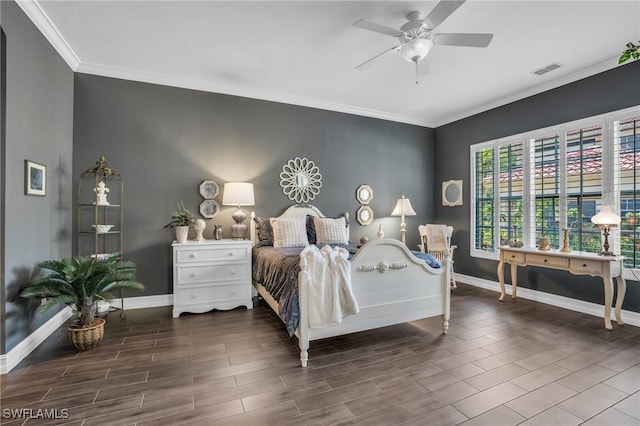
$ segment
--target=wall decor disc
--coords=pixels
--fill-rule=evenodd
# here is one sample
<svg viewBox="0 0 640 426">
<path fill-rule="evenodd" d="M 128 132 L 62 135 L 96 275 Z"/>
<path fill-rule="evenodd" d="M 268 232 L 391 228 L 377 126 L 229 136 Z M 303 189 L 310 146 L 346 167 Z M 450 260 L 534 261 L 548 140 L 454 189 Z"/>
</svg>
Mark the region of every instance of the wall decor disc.
<svg viewBox="0 0 640 426">
<path fill-rule="evenodd" d="M 200 184 L 199 189 L 200 195 L 205 199 L 209 200 L 210 199 L 214 199 L 219 193 L 219 185 L 215 181 L 211 180 L 205 180 Z"/>
<path fill-rule="evenodd" d="M 213 200 L 204 200 L 200 205 L 200 212 L 203 217 L 209 219 L 215 217 L 218 213 L 220 208 L 218 203 Z"/>
</svg>

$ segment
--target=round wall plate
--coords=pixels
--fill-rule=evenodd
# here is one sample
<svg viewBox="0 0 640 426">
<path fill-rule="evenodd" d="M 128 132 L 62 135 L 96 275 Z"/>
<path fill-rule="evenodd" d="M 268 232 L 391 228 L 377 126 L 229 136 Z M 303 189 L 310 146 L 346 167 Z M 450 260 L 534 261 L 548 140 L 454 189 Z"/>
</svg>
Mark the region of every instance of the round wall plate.
<svg viewBox="0 0 640 426">
<path fill-rule="evenodd" d="M 204 198 L 208 200 L 213 199 L 219 194 L 219 186 L 215 181 L 211 180 L 205 180 L 200 184 L 199 189 L 200 195 Z"/>
<path fill-rule="evenodd" d="M 220 208 L 218 203 L 213 200 L 204 200 L 200 205 L 200 212 L 203 217 L 209 219 L 215 217 L 218 213 Z"/>
</svg>

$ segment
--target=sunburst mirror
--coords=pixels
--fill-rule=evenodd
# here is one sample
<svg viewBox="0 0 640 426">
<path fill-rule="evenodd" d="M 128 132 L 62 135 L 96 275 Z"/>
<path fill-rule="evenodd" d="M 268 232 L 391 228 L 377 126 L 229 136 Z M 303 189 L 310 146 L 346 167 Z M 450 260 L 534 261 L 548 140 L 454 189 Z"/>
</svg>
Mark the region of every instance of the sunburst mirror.
<svg viewBox="0 0 640 426">
<path fill-rule="evenodd" d="M 312 200 L 319 194 L 322 183 L 322 177 L 317 166 L 314 162 L 305 158 L 296 157 L 288 162 L 284 165 L 280 174 L 280 185 L 283 189 L 283 193 L 291 200 L 299 204 L 305 204 Z"/>
</svg>

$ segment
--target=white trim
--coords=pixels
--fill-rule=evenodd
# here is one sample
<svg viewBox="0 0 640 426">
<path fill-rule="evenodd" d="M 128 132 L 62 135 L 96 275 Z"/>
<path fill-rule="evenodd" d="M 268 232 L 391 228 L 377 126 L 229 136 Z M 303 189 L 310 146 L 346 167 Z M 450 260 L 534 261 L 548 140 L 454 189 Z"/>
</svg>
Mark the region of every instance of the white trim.
<svg viewBox="0 0 640 426">
<path fill-rule="evenodd" d="M 156 307 L 169 306 L 173 306 L 173 294 L 164 294 L 162 295 L 156 295 L 124 298 L 124 304 L 125 310 L 136 309 L 140 309 Z M 111 306 L 118 308 L 122 307 L 121 298 L 110 300 Z"/>
<path fill-rule="evenodd" d="M 47 338 L 68 320 L 73 314 L 71 308 L 66 307 L 28 336 L 6 354 L 0 354 L 0 374 L 5 374 L 10 371 L 35 349 Z M 125 309 L 137 309 L 166 306 L 171 306 L 173 303 L 173 294 L 166 294 L 164 295 L 157 295 L 126 298 L 124 300 Z M 119 308 L 121 307 L 121 298 L 111 301 L 112 306 Z"/>
<path fill-rule="evenodd" d="M 11 349 L 8 353 L 0 355 L 0 374 L 5 374 L 9 372 L 35 349 L 54 332 L 70 318 L 72 317 L 73 313 L 70 307 L 66 307 L 59 312 L 36 330 Z"/>
<path fill-rule="evenodd" d="M 72 70 L 76 71 L 80 64 L 80 60 L 70 46 L 62 36 L 36 0 L 15 0 L 18 5 L 45 37 Z"/>
<path fill-rule="evenodd" d="M 603 305 L 593 303 L 525 288 L 519 287 L 517 293 L 518 297 L 587 314 L 602 318 L 603 314 Z M 466 284 L 500 293 L 499 282 L 466 275 L 456 272 L 456 281 Z M 621 314 L 625 324 L 633 326 L 640 327 L 640 313 L 626 310 L 622 310 Z M 505 284 L 507 297 L 505 299 L 510 301 L 511 285 Z M 615 322 L 614 310 L 612 308 L 612 320 Z M 496 297 L 496 302 L 499 303 Z"/>
<path fill-rule="evenodd" d="M 434 124 L 428 120 L 376 110 L 358 107 L 350 105 L 287 94 L 274 92 L 253 88 L 230 85 L 223 85 L 204 80 L 183 78 L 174 76 L 103 66 L 98 64 L 80 63 L 75 71 L 88 74 L 161 85 L 165 86 L 225 94 L 242 97 L 313 108 L 374 118 L 425 127 L 434 128 Z"/>
</svg>

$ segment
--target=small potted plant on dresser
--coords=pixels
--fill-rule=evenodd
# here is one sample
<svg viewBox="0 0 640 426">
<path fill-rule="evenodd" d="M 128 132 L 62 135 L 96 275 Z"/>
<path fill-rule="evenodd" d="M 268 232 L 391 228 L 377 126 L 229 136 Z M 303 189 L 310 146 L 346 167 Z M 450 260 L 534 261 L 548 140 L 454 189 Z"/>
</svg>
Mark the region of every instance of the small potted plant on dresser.
<svg viewBox="0 0 640 426">
<path fill-rule="evenodd" d="M 188 238 L 188 233 L 189 229 L 195 222 L 193 214 L 189 210 L 185 208 L 182 201 L 177 204 L 177 210 L 171 213 L 171 221 L 163 228 L 175 228 L 176 237 L 177 243 L 186 243 Z"/>
<path fill-rule="evenodd" d="M 69 336 L 71 341 L 78 350 L 86 350 L 98 344 L 103 339 L 105 319 L 95 317 L 99 301 L 111 299 L 113 290 L 127 289 L 144 290 L 144 285 L 136 281 L 136 265 L 129 261 L 121 261 L 121 254 L 113 254 L 102 257 L 90 256 L 77 256 L 70 259 L 52 260 L 43 261 L 37 265 L 50 273 L 37 277 L 23 287 L 20 296 L 47 299 L 47 301 L 40 309 L 44 311 L 61 303 L 71 306 L 77 314 L 75 322 L 69 326 Z"/>
</svg>

